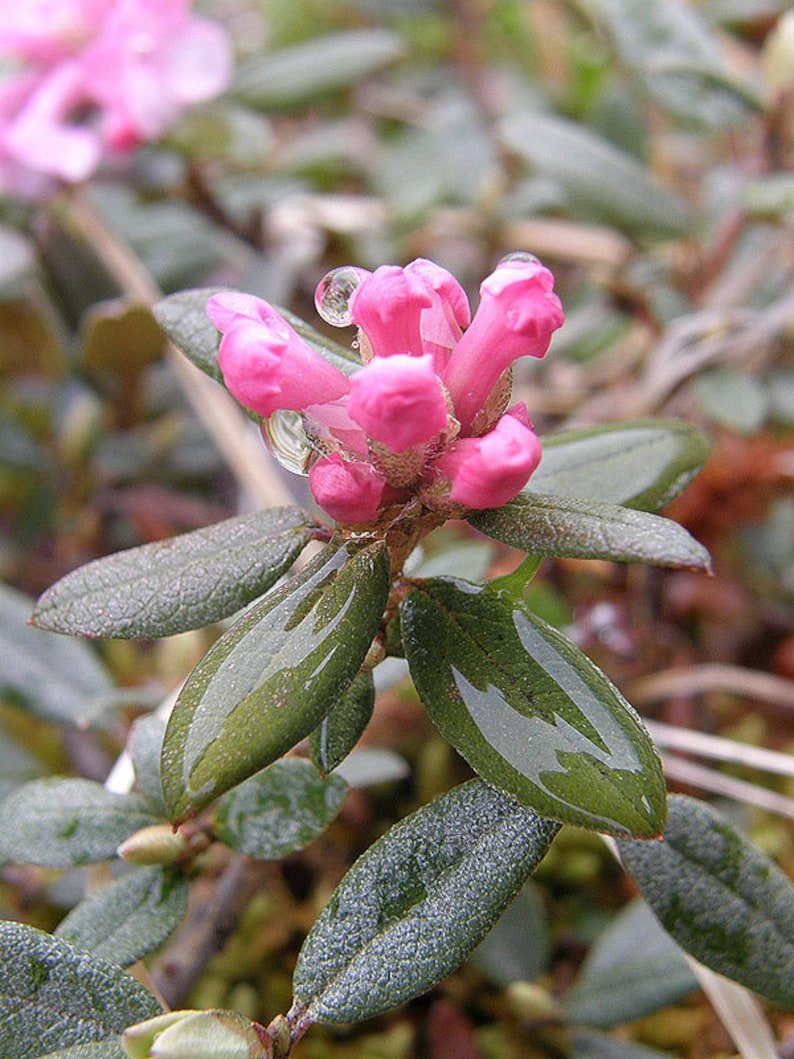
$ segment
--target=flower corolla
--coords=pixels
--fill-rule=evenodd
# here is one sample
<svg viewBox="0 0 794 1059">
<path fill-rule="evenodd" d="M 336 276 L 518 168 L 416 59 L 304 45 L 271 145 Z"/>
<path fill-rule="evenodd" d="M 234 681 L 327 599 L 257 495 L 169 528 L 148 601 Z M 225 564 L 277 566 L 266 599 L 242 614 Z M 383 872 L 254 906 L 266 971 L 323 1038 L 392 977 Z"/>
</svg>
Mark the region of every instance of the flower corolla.
<svg viewBox="0 0 794 1059">
<path fill-rule="evenodd" d="M 192 16 L 189 0 L 27 0 L 5 12 L 0 29 L 0 57 L 5 71 L 0 78 L 0 193 L 37 199 L 62 183 L 81 182 L 93 173 L 104 155 L 128 151 L 143 142 L 158 138 L 172 125 L 186 106 L 214 97 L 226 87 L 231 75 L 231 47 L 225 31 L 215 22 Z"/>
<path fill-rule="evenodd" d="M 271 305 L 253 296 L 232 292 L 216 294 L 208 301 L 207 313 L 222 335 L 218 360 L 227 386 L 240 402 L 262 416 L 298 415 L 309 447 L 309 485 L 319 505 L 337 521 L 356 526 L 395 517 L 395 505 L 420 504 L 428 510 L 452 516 L 468 510 L 502 506 L 521 491 L 541 459 L 541 447 L 523 403 L 510 407 L 510 365 L 521 356 L 543 357 L 564 316 L 551 273 L 532 255 L 518 253 L 504 258 L 480 287 L 481 302 L 472 319 L 464 290 L 448 271 L 422 258 L 404 267 L 384 266 L 373 272 L 349 268 L 334 270 L 319 285 L 315 303 L 328 323 L 357 325 L 361 366 L 348 372 L 332 364 L 302 338 Z"/>
</svg>

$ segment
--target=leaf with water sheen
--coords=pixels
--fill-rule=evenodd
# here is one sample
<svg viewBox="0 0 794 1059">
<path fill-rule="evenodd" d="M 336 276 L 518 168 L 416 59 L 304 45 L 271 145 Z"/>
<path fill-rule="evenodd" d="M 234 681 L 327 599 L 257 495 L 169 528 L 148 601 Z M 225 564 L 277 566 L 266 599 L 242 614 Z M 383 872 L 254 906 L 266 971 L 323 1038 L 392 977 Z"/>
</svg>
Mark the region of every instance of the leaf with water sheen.
<svg viewBox="0 0 794 1059">
<path fill-rule="evenodd" d="M 111 679 L 91 645 L 47 634 L 27 624 L 33 605 L 33 600 L 5 586 L 0 586 L 0 697 L 9 696 L 37 715 L 53 721 L 85 727 L 98 719 L 109 705 L 114 689 Z"/>
<path fill-rule="evenodd" d="M 604 832 L 648 837 L 660 834 L 665 819 L 665 788 L 659 759 L 638 715 L 604 674 L 563 635 L 535 616 L 523 602 L 461 580 L 443 578 L 416 584 L 401 606 L 401 620 L 406 656 L 418 692 L 437 728 L 482 777 L 544 815 Z"/>
<path fill-rule="evenodd" d="M 237 517 L 172 538 L 129 549 L 91 562 L 69 573 L 44 593 L 33 614 L 33 622 L 41 628 L 74 635 L 144 639 L 153 639 L 201 627 L 231 615 L 265 592 L 281 577 L 313 535 L 308 515 L 297 507 L 271 509 Z"/>
<path fill-rule="evenodd" d="M 661 516 L 605 502 L 550 495 L 520 495 L 500 508 L 478 511 L 467 516 L 472 525 L 487 535 L 535 556 L 590 558 L 621 562 L 640 562 L 660 566 L 709 571 L 711 567 L 709 553 L 680 524 Z"/>
<path fill-rule="evenodd" d="M 393 827 L 355 863 L 336 890 L 301 948 L 294 978 L 295 996 L 313 1021 L 329 1023 L 362 1021 L 420 994 L 460 965 L 478 944 L 544 856 L 558 829 L 558 824 L 540 818 L 482 781 L 474 780 L 451 791 Z"/>
<path fill-rule="evenodd" d="M 698 983 L 681 949 L 661 927 L 658 920 L 644 900 L 637 899 L 622 909 L 592 947 L 572 989 L 566 995 L 562 1004 L 566 1022 L 606 1028 L 637 1019 L 676 1002 L 698 988 Z"/>
<path fill-rule="evenodd" d="M 354 747 L 367 725 L 373 713 L 375 698 L 375 689 L 372 671 L 368 669 L 359 673 L 339 701 L 311 734 L 309 742 L 309 748 L 311 759 L 318 771 L 325 776 L 343 761 Z"/>
<path fill-rule="evenodd" d="M 311 732 L 338 700 L 358 672 L 381 622 L 390 584 L 389 560 L 383 544 L 334 543 L 328 546 L 310 565 L 251 609 L 220 638 L 189 676 L 168 723 L 162 757 L 162 776 L 165 801 L 175 821 L 193 814 L 229 789 L 270 764 Z"/>
<path fill-rule="evenodd" d="M 338 813 L 350 789 L 344 780 L 336 776 L 320 777 L 310 762 L 296 757 L 276 762 L 223 797 L 218 804 L 215 830 L 218 837 L 233 849 L 262 860 L 276 860 L 302 849 L 320 835 Z"/>
<path fill-rule="evenodd" d="M 188 883 L 178 871 L 154 867 L 136 869 L 89 896 L 75 907 L 59 925 L 55 934 L 76 947 L 84 949 L 121 967 L 129 966 L 158 948 L 179 924 L 187 908 Z"/>
<path fill-rule="evenodd" d="M 542 462 L 525 489 L 525 493 L 550 494 L 605 501 L 646 511 L 657 512 L 681 493 L 696 475 L 708 457 L 710 444 L 705 435 L 690 425 L 673 421 L 639 420 L 625 423 L 564 432 L 543 438 Z"/>
<path fill-rule="evenodd" d="M 663 843 L 620 842 L 623 861 L 661 922 L 680 945 L 707 966 L 782 1005 L 794 1008 L 794 886 L 781 870 L 708 805 L 686 796 L 674 795 L 669 798 L 669 815 Z"/>
<path fill-rule="evenodd" d="M 29 863 L 49 867 L 67 867 L 115 859 L 117 847 L 136 830 L 161 822 L 149 803 L 137 795 L 112 793 L 96 782 L 78 778 L 48 778 L 33 781 L 19 788 L 0 805 L 0 857 L 15 863 Z"/>
<path fill-rule="evenodd" d="M 156 999 L 133 978 L 111 963 L 79 950 L 61 940 L 22 924 L 6 921 L 0 924 L 0 1054 L 6 1059 L 36 1059 L 56 1049 L 116 1038 L 127 1026 L 159 1014 L 162 1010 Z M 89 1051 L 87 1055 L 106 1054 Z"/>
</svg>

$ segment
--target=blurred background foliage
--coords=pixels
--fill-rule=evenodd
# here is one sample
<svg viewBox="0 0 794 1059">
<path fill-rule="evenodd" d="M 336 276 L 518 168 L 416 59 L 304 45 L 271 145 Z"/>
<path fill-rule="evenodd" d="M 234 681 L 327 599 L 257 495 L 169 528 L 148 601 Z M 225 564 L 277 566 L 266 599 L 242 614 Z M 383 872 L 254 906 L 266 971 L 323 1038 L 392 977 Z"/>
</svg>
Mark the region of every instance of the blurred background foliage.
<svg viewBox="0 0 794 1059">
<path fill-rule="evenodd" d="M 202 6 L 231 29 L 239 62 L 227 95 L 188 114 L 167 140 L 43 208 L 0 203 L 0 577 L 8 585 L 0 597 L 0 790 L 51 771 L 105 779 L 133 719 L 174 688 L 218 633 L 212 628 L 153 643 L 67 641 L 26 628 L 28 601 L 68 570 L 96 556 L 207 524 L 250 506 L 172 373 L 159 329 L 130 284 L 130 259 L 119 267 L 101 237 L 103 224 L 128 244 L 164 293 L 192 285 L 234 286 L 288 306 L 315 324 L 313 289 L 326 270 L 348 262 L 371 268 L 425 256 L 446 265 L 471 290 L 509 250 L 530 250 L 554 270 L 569 319 L 544 362 L 519 365 L 517 382 L 539 432 L 661 415 L 699 424 L 713 437 L 713 453 L 703 473 L 670 511 L 713 551 L 716 577 L 570 560 L 547 561 L 527 593 L 541 615 L 564 629 L 607 671 L 655 727 L 673 787 L 712 798 L 791 874 L 794 870 L 794 766 L 765 771 L 760 749 L 791 752 L 794 702 L 794 442 L 794 7 L 783 0 L 215 0 Z M 675 949 L 666 942 L 597 837 L 566 828 L 541 870 L 471 965 L 404 1010 L 350 1031 L 314 1031 L 297 1049 L 307 1059 L 497 1059 L 640 1059 L 662 1054 L 702 1059 L 735 1050 Z M 252 866 L 228 902 L 229 942 L 203 962 L 181 935 L 151 963 L 155 981 L 168 962 L 183 972 L 181 1006 L 231 1007 L 265 1021 L 287 1004 L 295 947 L 351 860 L 397 818 L 465 777 L 465 767 L 425 720 L 396 668 L 386 674 L 367 741 L 410 762 L 404 777 L 356 792 L 325 836 L 281 865 Z M 3 913 L 51 929 L 79 896 L 82 878 L 34 869 L 5 869 L 0 886 Z M 517 555 L 450 526 L 429 541 L 425 563 L 473 577 L 511 570 Z M 213 894 L 229 853 L 212 848 L 194 885 L 192 923 L 217 915 Z M 771 1011 L 776 1028 L 794 1056 L 794 1019 Z M 694 731 L 730 741 L 695 743 Z"/>
</svg>

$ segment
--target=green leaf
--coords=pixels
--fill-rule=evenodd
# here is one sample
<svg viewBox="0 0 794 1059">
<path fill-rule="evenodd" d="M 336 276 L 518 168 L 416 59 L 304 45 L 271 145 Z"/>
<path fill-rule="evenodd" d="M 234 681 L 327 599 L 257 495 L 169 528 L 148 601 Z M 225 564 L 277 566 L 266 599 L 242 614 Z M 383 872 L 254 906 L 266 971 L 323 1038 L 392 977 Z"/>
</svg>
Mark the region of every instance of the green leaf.
<svg viewBox="0 0 794 1059">
<path fill-rule="evenodd" d="M 223 99 L 187 110 L 168 137 L 169 144 L 191 157 L 201 160 L 218 159 L 231 166 L 259 168 L 273 145 L 273 133 L 265 117 Z"/>
<path fill-rule="evenodd" d="M 676 941 L 705 965 L 780 1004 L 794 1008 L 794 885 L 778 868 L 712 808 L 692 798 L 676 794 L 669 799 L 669 817 L 663 843 L 620 842 L 620 851 L 627 869 L 633 875 L 650 906 Z"/>
<path fill-rule="evenodd" d="M 704 434 L 689 425 L 672 421 L 640 421 L 571 431 L 543 438 L 543 456 L 539 467 L 530 480 L 525 492 L 569 496 L 605 501 L 656 513 L 681 493 L 697 474 L 708 456 L 710 444 Z"/>
<path fill-rule="evenodd" d="M 578 1030 L 570 1034 L 571 1051 L 570 1055 L 571 1059 L 670 1059 L 670 1052 L 663 1052 L 637 1043 L 597 1033 Z"/>
<path fill-rule="evenodd" d="M 333 895 L 301 948 L 294 978 L 295 997 L 312 1021 L 328 1023 L 361 1021 L 396 1006 L 430 988 L 467 958 L 544 856 L 559 826 L 541 818 L 477 779 L 451 791 L 393 827 L 354 864 Z"/>
<path fill-rule="evenodd" d="M 645 237 L 672 237 L 684 234 L 689 224 L 687 211 L 681 200 L 666 189 L 633 157 L 586 128 L 557 116 L 523 111 L 504 118 L 500 128 L 506 145 L 524 160 L 530 163 L 537 174 L 555 181 L 563 190 L 573 215 L 613 225 Z"/>
<path fill-rule="evenodd" d="M 218 348 L 221 336 L 207 316 L 206 303 L 210 297 L 225 290 L 217 287 L 182 291 L 167 297 L 155 305 L 152 311 L 159 324 L 174 344 L 201 370 L 211 378 L 223 385 L 223 379 L 218 362 Z M 348 375 L 361 366 L 360 361 L 349 349 L 324 336 L 287 309 L 276 306 L 280 313 L 300 336 L 317 352 L 335 366 Z M 258 421 L 256 414 L 246 410 L 251 417 Z"/>
<path fill-rule="evenodd" d="M 749 435 L 759 430 L 766 421 L 770 397 L 762 382 L 757 378 L 729 367 L 722 367 L 702 373 L 695 379 L 693 388 L 696 399 L 701 408 L 712 421 L 730 427 L 743 434 Z"/>
<path fill-rule="evenodd" d="M 0 696 L 10 696 L 32 712 L 49 720 L 86 727 L 103 713 L 114 690 L 111 680 L 92 648 L 85 644 L 55 637 L 27 625 L 34 601 L 6 586 L 0 585 Z"/>
<path fill-rule="evenodd" d="M 602 559 L 620 562 L 641 562 L 661 566 L 710 571 L 711 565 L 708 552 L 678 523 L 660 516 L 605 502 L 550 495 L 520 495 L 500 508 L 474 512 L 467 517 L 473 526 L 489 536 L 534 555 Z"/>
<path fill-rule="evenodd" d="M 122 967 L 129 966 L 158 948 L 179 924 L 187 908 L 188 883 L 182 874 L 172 870 L 151 867 L 138 868 L 91 895 L 75 907 L 57 928 L 55 935 L 78 948 L 84 949 Z"/>
<path fill-rule="evenodd" d="M 40 628 L 76 635 L 146 639 L 170 635 L 209 624 L 234 613 L 265 592 L 289 568 L 313 535 L 307 514 L 297 507 L 268 509 L 228 520 L 166 540 L 140 546 L 94 561 L 71 572 L 46 591 L 39 601 L 32 619 Z"/>
<path fill-rule="evenodd" d="M 134 979 L 112 964 L 81 951 L 61 940 L 22 924 L 8 922 L 0 924 L 0 1054 L 6 1059 L 36 1059 L 56 1049 L 114 1038 L 129 1025 L 158 1014 L 162 1010 L 155 998 Z M 112 1056 L 114 1052 L 86 1052 L 86 1055 Z"/>
<path fill-rule="evenodd" d="M 358 672 L 379 627 L 390 586 L 389 558 L 382 542 L 363 547 L 356 543 L 334 543 L 328 546 L 310 565 L 251 609 L 219 639 L 189 677 L 168 723 L 162 758 L 164 797 L 173 819 L 179 820 L 198 811 L 224 792 L 273 762 L 313 730 L 338 700 Z"/>
<path fill-rule="evenodd" d="M 104 861 L 115 857 L 117 847 L 132 834 L 142 828 L 160 822 L 147 801 L 138 796 L 112 793 L 98 783 L 78 778 L 48 778 L 33 781 L 19 788 L 0 805 L 0 856 L 16 863 L 29 863 L 49 867 L 66 867 Z"/>
<path fill-rule="evenodd" d="M 563 1011 L 566 1022 L 608 1028 L 642 1017 L 679 1000 L 698 988 L 698 983 L 680 948 L 661 927 L 655 915 L 643 900 L 637 899 L 629 904 L 617 915 L 592 948 L 573 987 L 564 998 Z"/>
<path fill-rule="evenodd" d="M 136 786 L 158 812 L 162 812 L 163 816 L 167 815 L 162 793 L 160 761 L 166 726 L 166 720 L 157 713 L 152 713 L 138 718 L 131 727 L 128 743 L 128 748 L 133 764 Z"/>
<path fill-rule="evenodd" d="M 374 28 L 348 31 L 315 38 L 290 47 L 257 56 L 239 64 L 230 90 L 233 97 L 249 105 L 268 110 L 300 103 L 321 94 L 359 83 L 363 78 L 388 65 L 401 56 L 404 50 L 401 40 L 396 34 L 384 29 Z"/>
<path fill-rule="evenodd" d="M 359 673 L 339 701 L 311 734 L 309 742 L 309 748 L 311 759 L 318 771 L 324 775 L 333 771 L 347 756 L 356 744 L 372 716 L 375 699 L 375 690 L 371 669 Z"/>
<path fill-rule="evenodd" d="M 406 657 L 419 694 L 438 729 L 481 776 L 542 814 L 599 831 L 647 836 L 659 835 L 664 823 L 665 791 L 660 762 L 639 717 L 602 672 L 559 632 L 541 621 L 520 601 L 456 579 L 439 579 L 417 584 L 400 607 Z"/>
<path fill-rule="evenodd" d="M 320 777 L 308 761 L 296 758 L 290 758 L 275 763 L 242 784 L 221 799 L 218 805 L 215 831 L 220 840 L 237 851 L 262 860 L 278 860 L 302 849 L 320 835 L 338 813 L 350 789 L 344 780 L 336 776 Z"/>
<path fill-rule="evenodd" d="M 472 963 L 496 986 L 503 988 L 516 981 L 535 981 L 547 968 L 551 952 L 551 933 L 541 888 L 529 881 L 521 890 L 491 931 L 473 954 Z"/>
<path fill-rule="evenodd" d="M 122 1045 L 120 1036 L 88 1044 L 83 1044 L 49 1053 L 40 1059 L 129 1059 Z"/>
</svg>

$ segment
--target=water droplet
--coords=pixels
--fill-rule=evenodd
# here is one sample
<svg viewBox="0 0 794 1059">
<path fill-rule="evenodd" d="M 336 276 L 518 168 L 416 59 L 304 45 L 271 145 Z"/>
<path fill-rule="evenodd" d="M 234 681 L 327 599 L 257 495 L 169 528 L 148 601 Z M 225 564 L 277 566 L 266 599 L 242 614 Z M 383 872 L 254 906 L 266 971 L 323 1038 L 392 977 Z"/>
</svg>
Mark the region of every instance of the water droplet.
<svg viewBox="0 0 794 1059">
<path fill-rule="evenodd" d="M 328 324 L 339 327 L 352 325 L 349 303 L 352 294 L 362 282 L 364 274 L 361 270 L 352 266 L 342 266 L 327 273 L 319 283 L 315 296 L 315 304 L 319 314 Z"/>
<path fill-rule="evenodd" d="M 304 428 L 301 414 L 297 411 L 279 410 L 262 423 L 262 435 L 272 455 L 283 467 L 292 473 L 307 476 L 310 463 L 315 453 Z"/>
<path fill-rule="evenodd" d="M 535 255 L 526 251 L 513 251 L 503 256 L 498 263 L 500 265 L 514 261 L 530 263 L 541 264 L 539 258 Z"/>
</svg>

